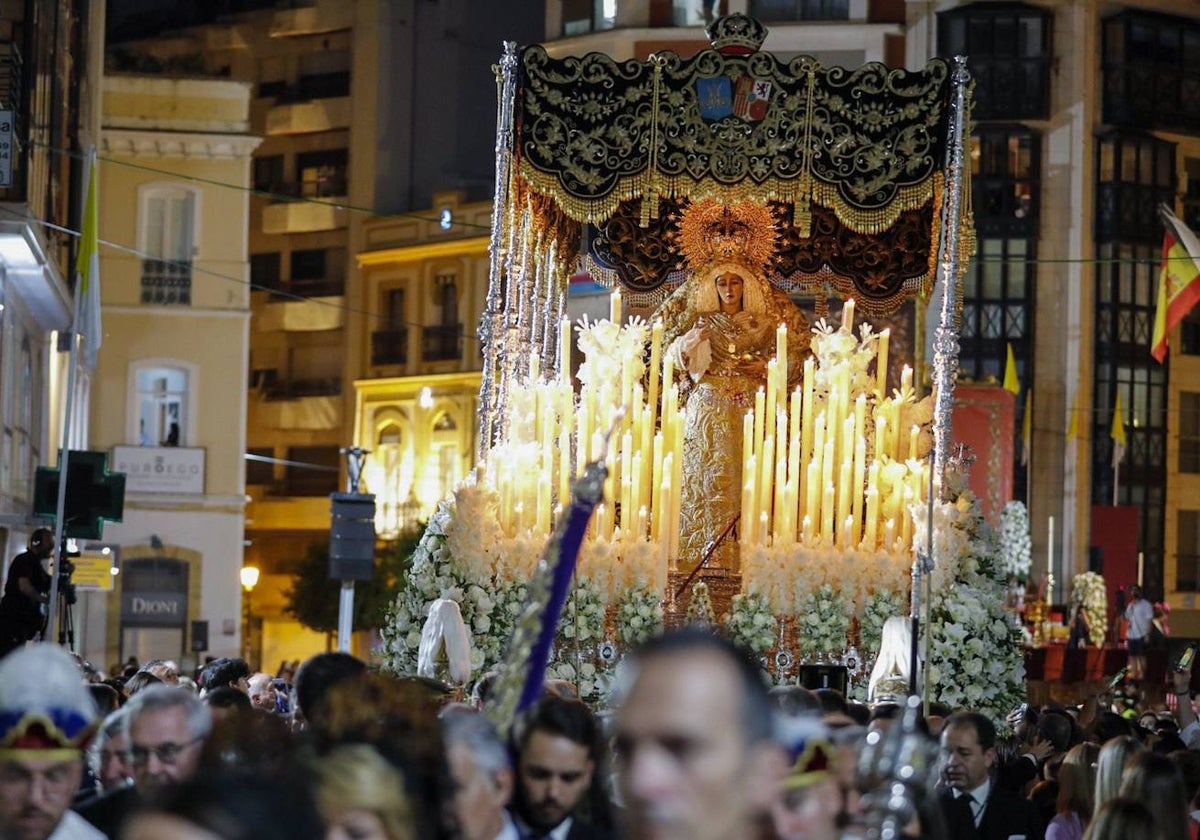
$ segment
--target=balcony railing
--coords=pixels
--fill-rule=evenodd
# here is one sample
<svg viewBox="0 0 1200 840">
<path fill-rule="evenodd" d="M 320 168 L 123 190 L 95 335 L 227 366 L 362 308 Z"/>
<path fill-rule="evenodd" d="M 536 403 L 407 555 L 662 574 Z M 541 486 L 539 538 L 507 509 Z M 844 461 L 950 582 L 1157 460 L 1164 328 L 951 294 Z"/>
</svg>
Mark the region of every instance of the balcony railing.
<svg viewBox="0 0 1200 840">
<path fill-rule="evenodd" d="M 142 286 L 141 299 L 142 304 L 163 305 L 191 305 L 191 283 L 192 267 L 190 262 L 148 259 L 143 260 L 141 286 Z"/>
<path fill-rule="evenodd" d="M 347 177 L 345 171 L 339 171 L 327 177 L 321 177 L 315 180 L 275 183 L 269 191 L 275 196 L 298 198 L 323 198 L 347 195 Z"/>
<path fill-rule="evenodd" d="M 277 97 L 277 104 L 283 105 L 322 99 L 346 97 L 350 95 L 350 74 L 346 72 L 302 76 L 293 84 L 286 85 Z"/>
<path fill-rule="evenodd" d="M 422 343 L 422 357 L 424 361 L 443 361 L 458 360 L 462 358 L 462 324 L 457 324 L 438 326 L 429 326 L 423 327 Z"/>
<path fill-rule="evenodd" d="M 272 284 L 269 290 L 272 300 L 292 300 L 298 297 L 323 297 L 340 296 L 345 293 L 345 283 L 343 278 L 322 278 L 298 279 L 294 278 L 287 283 L 279 282 Z"/>
<path fill-rule="evenodd" d="M 376 366 L 405 364 L 407 359 L 408 330 L 402 327 L 394 329 L 382 330 L 372 332 L 371 341 L 371 365 Z"/>
<path fill-rule="evenodd" d="M 282 380 L 272 382 L 264 387 L 265 398 L 269 400 L 282 400 L 309 397 L 335 396 L 341 393 L 341 377 Z"/>
</svg>

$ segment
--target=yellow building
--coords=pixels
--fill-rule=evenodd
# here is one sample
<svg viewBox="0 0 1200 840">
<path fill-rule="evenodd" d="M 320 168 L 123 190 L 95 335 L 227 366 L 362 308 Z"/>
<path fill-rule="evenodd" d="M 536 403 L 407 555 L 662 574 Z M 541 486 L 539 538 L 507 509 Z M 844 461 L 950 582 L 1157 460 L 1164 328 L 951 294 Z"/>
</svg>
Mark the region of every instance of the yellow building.
<svg viewBox="0 0 1200 840">
<path fill-rule="evenodd" d="M 476 328 L 484 306 L 489 266 L 490 202 L 462 203 L 462 194 L 436 194 L 434 208 L 423 213 L 374 219 L 364 225 L 365 249 L 356 255 L 366 300 L 378 317 L 366 322 L 357 351 L 369 376 L 355 381 L 355 444 L 371 451 L 364 473 L 367 490 L 377 496 L 377 532 L 386 539 L 429 515 L 474 465 L 477 428 L 476 414 L 482 362 Z"/>
<path fill-rule="evenodd" d="M 239 655 L 241 648 L 240 583 L 245 501 L 243 450 L 245 435 L 248 341 L 250 316 L 246 238 L 250 157 L 260 140 L 249 133 L 250 87 L 243 83 L 213 79 L 111 74 L 104 78 L 102 142 L 99 151 L 100 238 L 115 244 L 101 249 L 104 341 L 93 380 L 89 430 L 92 448 L 111 451 L 109 470 L 127 474 L 124 519 L 105 526 L 103 546 L 116 554 L 118 571 L 112 592 L 82 591 L 76 621 L 84 655 L 104 665 L 134 655 L 142 661 L 163 656 L 189 665 L 205 653 L 217 656 Z"/>
</svg>

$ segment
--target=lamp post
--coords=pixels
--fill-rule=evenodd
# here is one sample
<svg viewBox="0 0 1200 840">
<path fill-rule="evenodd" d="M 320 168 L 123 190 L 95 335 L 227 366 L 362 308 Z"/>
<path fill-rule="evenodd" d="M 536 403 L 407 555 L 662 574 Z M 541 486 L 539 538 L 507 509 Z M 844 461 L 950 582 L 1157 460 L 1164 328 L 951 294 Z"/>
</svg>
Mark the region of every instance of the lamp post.
<svg viewBox="0 0 1200 840">
<path fill-rule="evenodd" d="M 251 609 L 252 591 L 258 582 L 260 574 L 258 567 L 251 565 L 241 567 L 239 575 L 244 594 L 242 600 L 242 646 L 243 658 L 248 664 L 251 659 Z"/>
</svg>

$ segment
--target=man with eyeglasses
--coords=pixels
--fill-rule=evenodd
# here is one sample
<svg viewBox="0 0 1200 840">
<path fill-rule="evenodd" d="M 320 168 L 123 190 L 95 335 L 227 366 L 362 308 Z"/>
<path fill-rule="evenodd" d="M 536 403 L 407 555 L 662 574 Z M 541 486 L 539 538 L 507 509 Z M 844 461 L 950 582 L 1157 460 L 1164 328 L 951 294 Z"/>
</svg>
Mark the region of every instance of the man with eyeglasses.
<svg viewBox="0 0 1200 840">
<path fill-rule="evenodd" d="M 208 709 L 189 690 L 166 686 L 153 686 L 136 694 L 127 705 L 127 743 L 135 782 L 139 788 L 152 787 L 159 784 L 186 780 L 194 774 L 198 764 L 203 742 L 211 730 L 211 720 Z"/>
<path fill-rule="evenodd" d="M 83 750 L 94 733 L 97 722 L 96 707 L 71 656 L 55 645 L 40 643 L 15 651 L 0 661 L 0 836 L 8 840 L 103 840 L 104 835 L 69 809 L 83 774 Z"/>
</svg>

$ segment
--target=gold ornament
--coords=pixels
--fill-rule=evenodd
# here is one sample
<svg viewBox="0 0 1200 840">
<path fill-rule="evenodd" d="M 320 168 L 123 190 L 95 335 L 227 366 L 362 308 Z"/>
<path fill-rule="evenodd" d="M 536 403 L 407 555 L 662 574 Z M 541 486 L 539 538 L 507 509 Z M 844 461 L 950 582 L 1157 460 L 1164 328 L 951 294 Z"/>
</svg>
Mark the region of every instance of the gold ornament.
<svg viewBox="0 0 1200 840">
<path fill-rule="evenodd" d="M 736 265 L 758 274 L 762 272 L 774 255 L 777 247 L 775 220 L 768 206 L 748 201 L 726 204 L 713 200 L 702 200 L 693 203 L 683 212 L 677 237 L 680 249 L 692 271 L 696 272 L 716 266 Z"/>
</svg>

